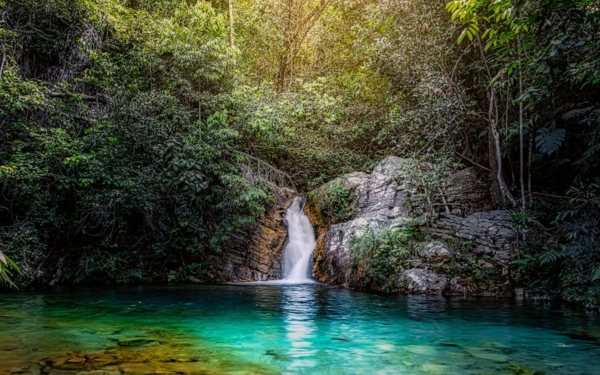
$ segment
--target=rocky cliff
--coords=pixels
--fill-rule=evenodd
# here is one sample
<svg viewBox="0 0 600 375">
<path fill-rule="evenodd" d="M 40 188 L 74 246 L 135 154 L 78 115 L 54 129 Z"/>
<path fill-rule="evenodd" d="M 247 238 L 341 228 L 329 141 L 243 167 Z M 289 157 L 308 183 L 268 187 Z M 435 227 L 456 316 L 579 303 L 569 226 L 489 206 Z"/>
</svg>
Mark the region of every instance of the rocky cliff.
<svg viewBox="0 0 600 375">
<path fill-rule="evenodd" d="M 231 282 L 275 280 L 280 278 L 281 268 L 281 258 L 287 237 L 285 218 L 285 212 L 292 200 L 291 196 L 279 198 L 258 217 L 255 223 L 249 224 L 238 233 L 231 233 L 228 240 L 223 244 L 221 254 L 210 257 L 211 267 L 207 277 L 207 281 L 214 282 Z"/>
<path fill-rule="evenodd" d="M 370 174 L 359 172 L 347 174 L 326 184 L 308 195 L 305 211 L 315 229 L 317 244 L 314 253 L 313 277 L 318 281 L 370 290 L 396 291 L 410 293 L 445 294 L 506 295 L 513 294 L 512 263 L 519 254 L 516 233 L 511 227 L 509 214 L 504 211 L 492 211 L 486 182 L 470 168 L 458 172 L 443 180 L 432 193 L 432 184 L 423 185 L 433 167 L 426 164 L 417 166 L 413 161 L 391 156 L 382 161 Z M 285 211 L 293 199 L 291 194 L 269 207 L 257 220 L 239 233 L 231 234 L 229 240 L 223 245 L 221 254 L 210 258 L 212 265 L 205 280 L 214 282 L 262 281 L 280 278 L 282 253 L 287 240 Z"/>
<path fill-rule="evenodd" d="M 305 210 L 316 229 L 318 240 L 314 255 L 313 277 L 319 281 L 374 290 L 401 291 L 410 293 L 499 295 L 512 293 L 511 264 L 519 252 L 515 233 L 511 228 L 509 214 L 503 211 L 477 212 L 489 210 L 490 206 L 486 185 L 471 168 L 460 171 L 441 184 L 444 188 L 424 199 L 418 182 L 425 180 L 419 170 L 416 174 L 413 161 L 388 156 L 370 173 L 351 173 L 329 183 L 310 194 Z M 357 246 L 368 247 L 361 256 L 357 256 Z M 370 241 L 359 241 L 367 235 Z M 369 245 L 381 240 L 380 245 Z"/>
</svg>

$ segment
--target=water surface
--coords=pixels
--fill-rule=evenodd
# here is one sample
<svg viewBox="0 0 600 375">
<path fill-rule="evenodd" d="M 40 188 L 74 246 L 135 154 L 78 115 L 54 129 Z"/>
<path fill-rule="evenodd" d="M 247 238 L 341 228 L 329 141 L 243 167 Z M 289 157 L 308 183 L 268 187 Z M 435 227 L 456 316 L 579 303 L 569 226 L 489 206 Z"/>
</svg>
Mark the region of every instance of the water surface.
<svg viewBox="0 0 600 375">
<path fill-rule="evenodd" d="M 50 291 L 0 294 L 0 374 L 30 373 L 65 374 L 101 370 L 106 374 L 188 373 L 193 374 L 559 374 L 600 374 L 600 317 L 580 310 L 529 303 L 518 303 L 508 299 L 378 295 L 358 292 L 317 284 L 289 285 L 156 286 L 112 288 L 58 288 Z"/>
</svg>

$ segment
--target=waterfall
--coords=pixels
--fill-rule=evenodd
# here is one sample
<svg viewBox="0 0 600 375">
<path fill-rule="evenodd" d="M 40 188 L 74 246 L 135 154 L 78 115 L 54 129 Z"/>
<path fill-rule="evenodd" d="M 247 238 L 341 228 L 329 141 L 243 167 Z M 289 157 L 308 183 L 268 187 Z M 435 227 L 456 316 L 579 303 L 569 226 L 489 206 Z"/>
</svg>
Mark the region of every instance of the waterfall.
<svg viewBox="0 0 600 375">
<path fill-rule="evenodd" d="M 297 196 L 287 210 L 285 218 L 288 224 L 288 243 L 284 249 L 282 260 L 282 272 L 284 281 L 294 283 L 298 283 L 315 282 L 311 279 L 312 267 L 312 254 L 316 245 L 315 234 L 312 226 L 307 216 L 304 214 L 303 209 L 305 200 Z"/>
</svg>

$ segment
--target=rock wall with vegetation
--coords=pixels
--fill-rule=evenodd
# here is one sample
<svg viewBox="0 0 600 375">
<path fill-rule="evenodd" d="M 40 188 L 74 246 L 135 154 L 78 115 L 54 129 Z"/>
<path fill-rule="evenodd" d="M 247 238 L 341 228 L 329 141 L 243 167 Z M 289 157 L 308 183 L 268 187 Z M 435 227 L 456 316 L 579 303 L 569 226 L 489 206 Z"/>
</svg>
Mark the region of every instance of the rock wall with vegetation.
<svg viewBox="0 0 600 375">
<path fill-rule="evenodd" d="M 428 189 L 422 184 L 437 169 L 430 165 L 419 165 L 415 161 L 391 156 L 383 160 L 371 173 L 352 173 L 330 182 L 309 195 L 309 203 L 305 209 L 317 229 L 318 243 L 315 251 L 313 276 L 319 281 L 381 291 L 399 291 L 408 293 L 502 295 L 513 294 L 515 289 L 513 260 L 519 258 L 517 233 L 511 225 L 511 217 L 506 211 L 472 212 L 478 208 L 489 207 L 489 196 L 478 190 L 478 178 L 472 170 L 463 170 L 438 183 L 441 193 L 423 198 L 420 194 Z"/>
<path fill-rule="evenodd" d="M 287 239 L 287 224 L 285 220 L 285 212 L 293 198 L 279 198 L 276 203 L 268 206 L 265 212 L 261 213 L 256 222 L 248 224 L 238 232 L 229 234 L 228 238 L 221 247 L 221 253 L 209 256 L 210 268 L 200 279 L 192 277 L 190 281 L 229 282 L 241 282 L 275 280 L 281 278 L 281 258 Z"/>
</svg>

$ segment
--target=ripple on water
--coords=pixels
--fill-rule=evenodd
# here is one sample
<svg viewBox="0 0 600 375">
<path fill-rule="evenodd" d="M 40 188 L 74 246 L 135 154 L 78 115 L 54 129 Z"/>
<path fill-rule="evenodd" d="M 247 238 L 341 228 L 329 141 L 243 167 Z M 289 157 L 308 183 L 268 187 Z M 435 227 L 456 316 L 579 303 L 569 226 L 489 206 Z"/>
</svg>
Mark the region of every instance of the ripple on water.
<svg viewBox="0 0 600 375">
<path fill-rule="evenodd" d="M 577 310 L 531 304 L 516 304 L 511 300 L 454 298 L 365 294 L 319 284 L 306 285 L 246 285 L 72 289 L 53 292 L 0 294 L 0 374 L 82 374 L 89 372 L 112 374 L 180 373 L 197 374 L 251 373 L 260 374 L 533 374 L 594 374 L 600 366 L 599 317 Z"/>
</svg>

